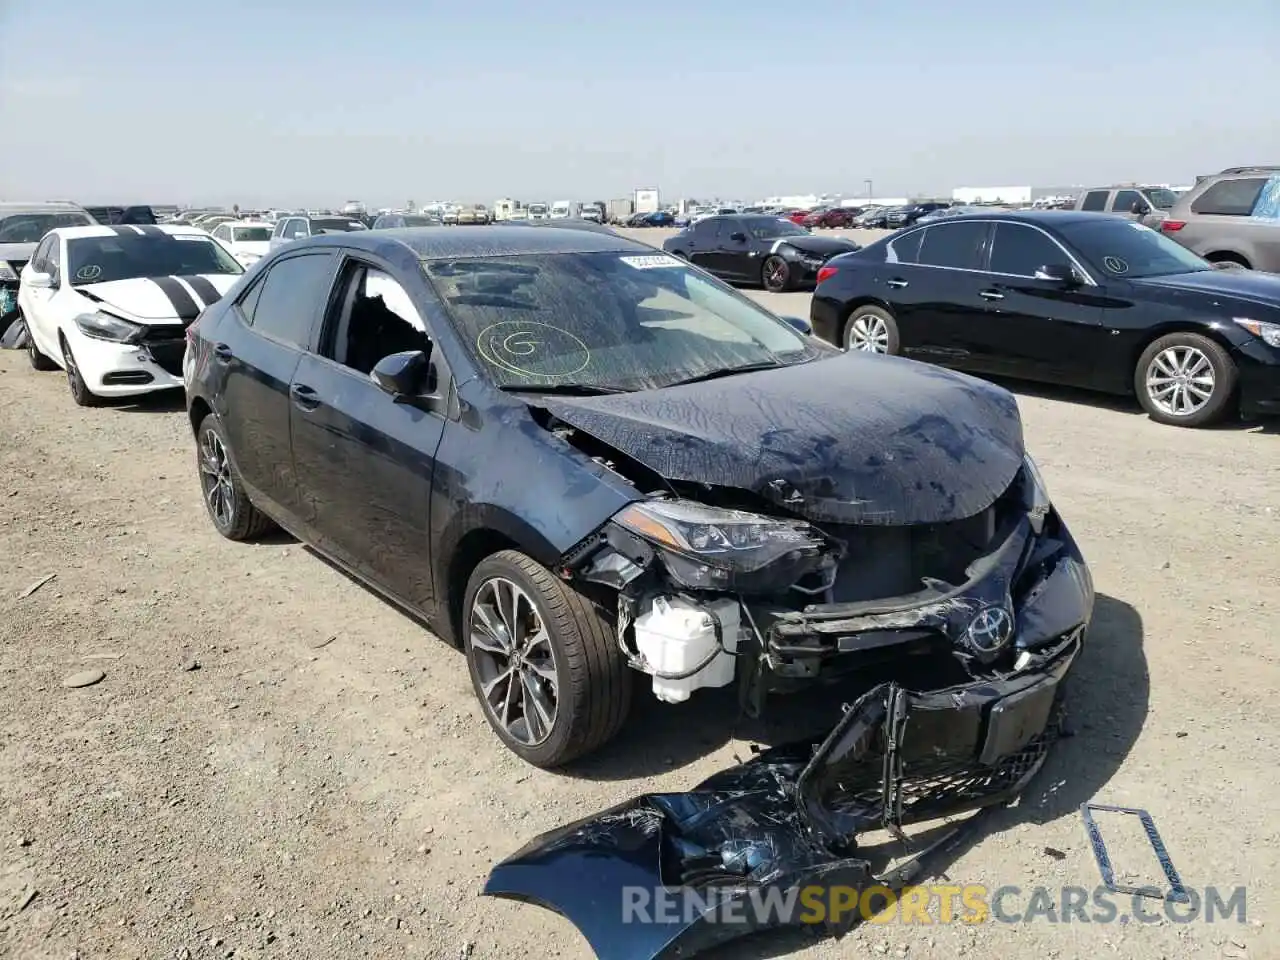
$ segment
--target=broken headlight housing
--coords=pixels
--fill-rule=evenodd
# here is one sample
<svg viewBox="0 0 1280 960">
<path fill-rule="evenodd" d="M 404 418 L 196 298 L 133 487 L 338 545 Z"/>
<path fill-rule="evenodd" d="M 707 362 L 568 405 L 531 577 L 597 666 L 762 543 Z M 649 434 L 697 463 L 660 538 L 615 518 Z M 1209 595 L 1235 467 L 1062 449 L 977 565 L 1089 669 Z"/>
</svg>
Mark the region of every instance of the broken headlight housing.
<svg viewBox="0 0 1280 960">
<path fill-rule="evenodd" d="M 1035 462 L 1028 453 L 1024 458 L 1024 470 L 1026 478 L 1026 502 L 1029 520 L 1036 534 L 1040 534 L 1052 505 L 1042 476 Z"/>
<path fill-rule="evenodd" d="M 140 339 L 144 331 L 142 326 L 102 312 L 79 315 L 75 322 L 81 333 L 90 338 L 120 343 L 135 343 Z"/>
<path fill-rule="evenodd" d="M 688 589 L 775 593 L 785 589 L 801 577 L 835 558 L 839 547 L 805 522 L 766 516 L 745 511 L 715 507 L 688 500 L 650 500 L 631 503 L 614 517 L 614 523 L 658 549 L 670 578 Z"/>
</svg>

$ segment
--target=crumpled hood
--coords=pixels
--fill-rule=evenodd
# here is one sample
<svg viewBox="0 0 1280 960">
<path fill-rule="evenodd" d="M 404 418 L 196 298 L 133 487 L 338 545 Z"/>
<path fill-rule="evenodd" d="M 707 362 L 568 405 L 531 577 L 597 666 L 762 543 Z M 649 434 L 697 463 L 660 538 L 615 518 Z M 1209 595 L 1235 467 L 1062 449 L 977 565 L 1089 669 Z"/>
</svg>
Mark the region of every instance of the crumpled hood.
<svg viewBox="0 0 1280 960">
<path fill-rule="evenodd" d="M 788 245 L 802 251 L 827 257 L 855 251 L 860 249 L 859 245 L 852 241 L 836 238 L 812 236 L 790 236 L 779 239 L 776 245 Z"/>
<path fill-rule="evenodd" d="M 122 314 L 127 319 L 170 322 L 191 320 L 204 308 L 217 301 L 239 278 L 240 274 L 213 274 L 188 277 L 139 278 L 77 285 L 73 289 L 96 303 L 100 303 Z"/>
<path fill-rule="evenodd" d="M 980 513 L 1006 490 L 1020 469 L 1024 454 L 1021 423 L 1014 397 L 1002 388 L 948 370 L 895 357 L 854 352 L 820 360 L 688 385 L 597 397 L 541 397 L 535 402 L 564 422 L 591 435 L 670 480 L 749 490 L 810 520 L 883 525 L 928 524 L 960 519 Z"/>
</svg>

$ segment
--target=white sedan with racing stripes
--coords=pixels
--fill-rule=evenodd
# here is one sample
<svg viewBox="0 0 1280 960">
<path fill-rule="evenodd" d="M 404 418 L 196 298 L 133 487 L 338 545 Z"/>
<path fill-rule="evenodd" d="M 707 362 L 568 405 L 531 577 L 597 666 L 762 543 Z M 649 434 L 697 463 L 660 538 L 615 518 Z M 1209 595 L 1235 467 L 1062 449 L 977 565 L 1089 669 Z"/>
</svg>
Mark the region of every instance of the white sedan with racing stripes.
<svg viewBox="0 0 1280 960">
<path fill-rule="evenodd" d="M 102 398 L 130 396 L 183 387 L 182 370 L 186 329 L 204 308 L 220 299 L 244 272 L 244 267 L 218 242 L 199 228 L 179 226 L 98 225 L 52 229 L 42 240 L 21 275 L 18 304 L 28 331 L 28 352 L 36 370 L 64 369 L 74 400 L 83 407 L 97 405 Z"/>
</svg>

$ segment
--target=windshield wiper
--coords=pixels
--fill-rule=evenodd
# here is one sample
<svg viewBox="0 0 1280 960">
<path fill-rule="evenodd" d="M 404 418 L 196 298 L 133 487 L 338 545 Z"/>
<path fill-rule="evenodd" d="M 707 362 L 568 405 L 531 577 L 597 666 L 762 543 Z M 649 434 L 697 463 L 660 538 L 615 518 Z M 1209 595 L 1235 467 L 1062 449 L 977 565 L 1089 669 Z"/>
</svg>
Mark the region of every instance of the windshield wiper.
<svg viewBox="0 0 1280 960">
<path fill-rule="evenodd" d="M 503 385 L 498 388 L 505 392 L 576 396 L 593 396 L 631 392 L 623 388 L 604 385 L 594 385 L 570 383 L 562 384 L 538 385 Z"/>
<path fill-rule="evenodd" d="M 676 386 L 709 381 L 742 373 L 775 368 L 788 365 L 777 361 L 761 361 L 737 366 L 717 369 L 688 378 L 671 382 L 663 385 L 665 387 Z"/>
</svg>

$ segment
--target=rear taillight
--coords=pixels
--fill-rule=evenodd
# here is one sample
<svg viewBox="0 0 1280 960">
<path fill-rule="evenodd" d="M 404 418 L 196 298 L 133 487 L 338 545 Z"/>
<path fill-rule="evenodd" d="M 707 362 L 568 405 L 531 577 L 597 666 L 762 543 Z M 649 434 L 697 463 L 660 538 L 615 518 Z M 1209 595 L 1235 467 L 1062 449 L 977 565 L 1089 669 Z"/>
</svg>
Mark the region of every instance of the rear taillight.
<svg viewBox="0 0 1280 960">
<path fill-rule="evenodd" d="M 1186 221 L 1165 219 L 1160 224 L 1160 229 L 1164 232 L 1178 232 L 1186 226 Z"/>
<path fill-rule="evenodd" d="M 825 266 L 820 268 L 817 274 L 817 283 L 821 283 L 837 274 L 839 268 L 831 266 Z"/>
</svg>

